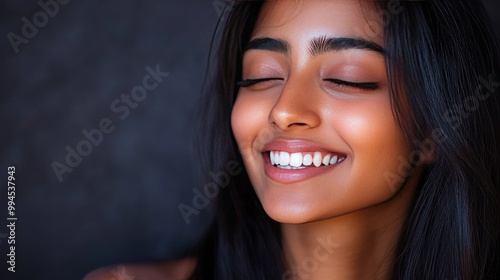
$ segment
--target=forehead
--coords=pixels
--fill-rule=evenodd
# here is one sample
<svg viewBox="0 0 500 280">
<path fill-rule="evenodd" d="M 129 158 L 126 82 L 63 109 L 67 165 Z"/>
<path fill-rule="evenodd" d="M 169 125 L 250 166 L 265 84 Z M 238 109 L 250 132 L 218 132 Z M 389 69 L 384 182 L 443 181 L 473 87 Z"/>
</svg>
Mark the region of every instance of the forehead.
<svg viewBox="0 0 500 280">
<path fill-rule="evenodd" d="M 261 37 L 277 37 L 285 39 L 292 43 L 297 42 L 306 41 L 311 38 L 324 36 L 333 37 L 351 37 L 368 39 L 377 43 L 383 46 L 382 19 L 380 12 L 372 1 L 364 0 L 273 0 L 264 3 L 253 31 L 252 38 Z"/>
</svg>

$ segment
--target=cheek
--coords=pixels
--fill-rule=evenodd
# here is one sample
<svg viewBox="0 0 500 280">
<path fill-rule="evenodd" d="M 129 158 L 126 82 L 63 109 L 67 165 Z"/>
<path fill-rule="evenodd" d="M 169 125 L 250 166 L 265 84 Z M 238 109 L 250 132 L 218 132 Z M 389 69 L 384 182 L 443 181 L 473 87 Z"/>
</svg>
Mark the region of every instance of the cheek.
<svg viewBox="0 0 500 280">
<path fill-rule="evenodd" d="M 389 102 L 370 102 L 358 104 L 351 106 L 345 106 L 341 113 L 344 116 L 339 119 L 339 127 L 342 127 L 342 131 L 338 131 L 349 145 L 353 153 L 353 167 L 352 165 L 353 178 L 358 178 L 361 185 L 377 185 L 382 193 L 391 190 L 395 187 L 389 185 L 386 179 L 387 174 L 399 173 L 400 166 L 402 158 L 407 158 L 409 153 L 409 149 L 404 136 L 399 127 L 393 115 Z"/>
<path fill-rule="evenodd" d="M 249 95 L 243 94 L 239 94 L 234 105 L 231 116 L 231 124 L 233 133 L 243 158 L 246 159 L 246 155 L 251 153 L 252 144 L 256 137 L 259 131 L 266 122 L 269 112 L 259 99 Z"/>
<path fill-rule="evenodd" d="M 383 103 L 380 107 L 375 104 L 363 104 L 346 110 L 341 119 L 341 125 L 344 129 L 349 131 L 349 139 L 346 139 L 349 144 L 358 148 L 354 152 L 363 150 L 362 154 L 367 152 L 372 153 L 380 153 L 400 148 L 403 140 L 402 134 L 399 129 L 391 112 L 391 108 Z"/>
</svg>

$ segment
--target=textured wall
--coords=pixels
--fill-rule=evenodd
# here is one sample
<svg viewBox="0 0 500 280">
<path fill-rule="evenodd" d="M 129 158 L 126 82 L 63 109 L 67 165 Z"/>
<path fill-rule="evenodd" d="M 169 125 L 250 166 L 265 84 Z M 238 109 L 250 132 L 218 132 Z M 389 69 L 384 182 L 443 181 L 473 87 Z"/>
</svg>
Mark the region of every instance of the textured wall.
<svg viewBox="0 0 500 280">
<path fill-rule="evenodd" d="M 207 209 L 186 224 L 177 207 L 181 203 L 190 203 L 193 196 L 192 188 L 200 184 L 190 143 L 193 133 L 190 117 L 196 114 L 193 107 L 202 82 L 209 43 L 218 17 L 218 9 L 224 1 L 175 1 L 171 0 L 129 1 L 61 1 L 57 11 L 45 18 L 39 13 L 42 9 L 36 0 L 24 1 L 4 0 L 0 6 L 0 62 L 0 116 L 2 123 L 0 136 L 0 182 L 0 247 L 1 279 L 78 279 L 93 268 L 114 263 L 158 260 L 180 256 L 199 236 L 210 214 Z M 6 170 L 9 164 L 16 164 L 16 274 L 4 278 L 7 248 L 5 223 L 7 215 Z M 33 16 L 41 27 L 36 30 L 24 29 L 25 39 L 14 38 L 18 44 L 14 49 L 7 34 L 11 32 L 22 35 L 23 17 L 33 23 Z M 498 27 L 499 4 L 489 0 L 488 4 Z M 147 91 L 141 90 L 144 78 L 157 68 L 161 73 L 146 81 Z M 66 147 L 89 155 L 79 159 L 69 153 Z M 85 147 L 87 138 L 83 130 L 91 134 L 95 143 Z M 54 162 L 60 163 L 57 168 L 63 173 L 59 179 L 52 166 Z M 131 92 L 135 92 L 137 101 L 125 99 Z M 64 173 L 62 163 L 73 171 Z M 101 138 L 95 129 L 103 131 Z"/>
<path fill-rule="evenodd" d="M 3 1 L 1 9 L 1 115 L 2 125 L 0 150 L 2 174 L 6 174 L 7 164 L 16 164 L 17 202 L 17 276 L 23 279 L 79 279 L 92 268 L 112 263 L 160 259 L 179 256 L 198 236 L 210 213 L 206 211 L 195 217 L 186 225 L 176 205 L 190 201 L 193 195 L 191 189 L 198 184 L 190 141 L 193 132 L 189 117 L 195 114 L 193 105 L 201 86 L 209 43 L 219 15 L 211 1 L 157 1 L 72 1 L 59 7 L 59 11 L 26 43 L 21 43 L 17 55 L 6 36 L 10 31 L 22 36 L 23 16 L 30 20 L 42 8 L 34 1 Z M 108 118 L 114 130 L 99 139 L 97 132 L 91 153 L 79 162 L 71 156 L 74 167 L 71 173 L 63 173 L 61 183 L 51 165 L 55 161 L 66 165 L 67 146 L 76 151 L 79 143 L 87 139 L 82 130 L 98 129 L 101 120 Z M 134 87 L 142 85 L 148 67 L 169 73 L 147 81 L 150 90 L 144 95 L 138 87 L 134 91 L 139 102 L 122 100 L 121 94 L 130 95 Z M 6 201 L 5 186 L 1 184 L 0 234 L 5 233 Z M 5 273 L 7 239 L 0 239 L 1 276 Z M 88 153 L 83 143 L 80 150 Z M 35 33 L 27 28 L 26 34 Z"/>
</svg>

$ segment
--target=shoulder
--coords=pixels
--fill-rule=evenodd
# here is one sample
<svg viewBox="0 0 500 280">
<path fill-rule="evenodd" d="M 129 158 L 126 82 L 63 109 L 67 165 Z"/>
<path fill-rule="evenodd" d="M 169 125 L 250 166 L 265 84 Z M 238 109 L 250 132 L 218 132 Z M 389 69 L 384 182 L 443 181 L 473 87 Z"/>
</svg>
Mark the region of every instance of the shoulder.
<svg viewBox="0 0 500 280">
<path fill-rule="evenodd" d="M 191 258 L 186 258 L 172 261 L 168 261 L 159 263 L 155 263 L 120 265 L 100 268 L 92 271 L 83 278 L 83 280 L 130 280 L 134 279 L 163 280 L 187 280 L 191 275 L 196 264 L 196 260 Z"/>
</svg>

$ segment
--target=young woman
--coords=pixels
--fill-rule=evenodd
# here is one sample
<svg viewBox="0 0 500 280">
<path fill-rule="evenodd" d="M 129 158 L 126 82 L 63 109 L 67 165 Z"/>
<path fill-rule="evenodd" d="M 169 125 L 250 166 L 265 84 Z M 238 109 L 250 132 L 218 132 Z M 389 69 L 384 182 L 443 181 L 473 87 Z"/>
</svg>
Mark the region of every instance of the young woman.
<svg viewBox="0 0 500 280">
<path fill-rule="evenodd" d="M 200 152 L 204 170 L 225 170 L 227 164 L 236 160 L 243 168 L 227 187 L 220 189 L 215 202 L 215 219 L 195 259 L 180 262 L 168 271 L 177 271 L 179 279 L 246 279 L 498 279 L 500 275 L 499 241 L 500 235 L 500 142 L 499 95 L 500 78 L 498 53 L 486 15 L 479 1 L 466 0 L 391 1 L 341 0 L 277 1 L 236 1 L 227 17 L 221 37 L 215 75 L 203 97 Z"/>
</svg>

